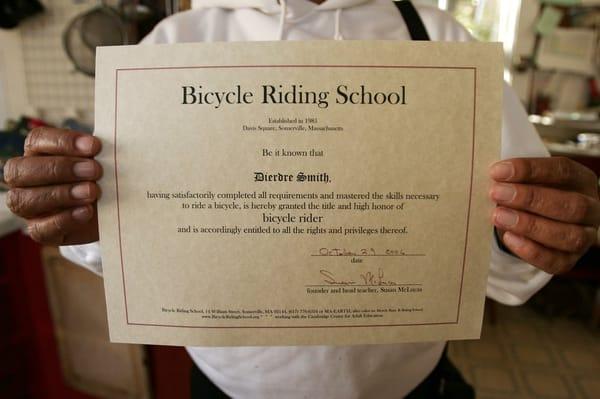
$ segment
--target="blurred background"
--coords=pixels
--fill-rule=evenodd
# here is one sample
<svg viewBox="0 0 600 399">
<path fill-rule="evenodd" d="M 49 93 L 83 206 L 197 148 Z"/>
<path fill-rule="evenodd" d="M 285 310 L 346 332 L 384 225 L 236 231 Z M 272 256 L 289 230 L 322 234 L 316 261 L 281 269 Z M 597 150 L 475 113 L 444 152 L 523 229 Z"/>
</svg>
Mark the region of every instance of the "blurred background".
<svg viewBox="0 0 600 399">
<path fill-rule="evenodd" d="M 108 340 L 102 279 L 64 260 L 55 248 L 38 246 L 22 233 L 23 223 L 6 210 L 2 193 L 7 187 L 0 185 L 0 393 L 1 398 L 188 398 L 190 360 L 183 348 L 112 344 Z M 89 132 L 93 131 L 94 50 L 97 45 L 135 44 L 165 16 L 191 8 L 191 0 L 1 0 L 0 5 L 0 167 L 7 158 L 21 154 L 25 135 L 34 126 L 53 125 Z M 571 157 L 600 173 L 600 53 L 599 48 L 600 0 L 420 0 L 450 12 L 479 40 L 503 42 L 505 53 L 505 80 L 513 85 L 551 154 Z M 477 390 L 479 398 L 565 398 L 600 399 L 600 250 L 592 249 L 570 273 L 555 278 L 525 306 L 514 308 L 487 302 L 482 340 L 451 342 L 449 355 Z"/>
</svg>

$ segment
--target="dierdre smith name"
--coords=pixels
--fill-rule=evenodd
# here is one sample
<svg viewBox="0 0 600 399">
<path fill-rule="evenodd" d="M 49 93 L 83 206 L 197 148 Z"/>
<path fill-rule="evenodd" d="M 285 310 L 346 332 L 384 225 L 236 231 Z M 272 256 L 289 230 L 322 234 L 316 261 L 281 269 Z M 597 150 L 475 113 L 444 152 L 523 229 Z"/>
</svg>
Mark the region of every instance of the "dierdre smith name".
<svg viewBox="0 0 600 399">
<path fill-rule="evenodd" d="M 328 108 L 331 100 L 332 92 L 326 91 L 307 90 L 300 83 L 287 86 L 281 85 L 264 85 L 260 86 L 259 100 L 261 104 L 308 104 L 315 105 L 320 108 Z M 256 92 L 245 90 L 238 84 L 230 90 L 207 90 L 201 86 L 181 85 L 182 105 L 196 104 L 213 106 L 216 110 L 226 105 L 233 105 L 254 104 Z M 361 85 L 357 88 L 351 88 L 347 85 L 341 84 L 334 90 L 335 104 L 343 105 L 347 104 L 358 105 L 407 105 L 406 85 L 402 85 L 392 91 L 371 91 L 365 85 Z"/>
</svg>

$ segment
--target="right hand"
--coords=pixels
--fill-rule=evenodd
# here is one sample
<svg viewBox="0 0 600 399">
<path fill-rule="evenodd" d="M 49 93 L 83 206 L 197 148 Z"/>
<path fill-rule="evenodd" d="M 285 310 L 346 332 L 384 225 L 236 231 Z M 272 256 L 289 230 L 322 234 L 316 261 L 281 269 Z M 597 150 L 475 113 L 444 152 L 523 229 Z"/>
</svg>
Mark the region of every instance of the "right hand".
<svg viewBox="0 0 600 399">
<path fill-rule="evenodd" d="M 101 143 L 99 139 L 90 135 L 62 129 L 43 127 L 34 129 L 29 133 L 25 141 L 24 156 L 8 160 L 4 168 L 5 179 L 10 188 L 6 200 L 8 208 L 14 213 L 26 219 L 28 230 L 32 238 L 40 243 L 54 245 L 71 245 L 88 243 L 99 240 L 98 225 L 95 203 L 101 192 L 95 182 L 102 176 L 102 167 L 93 158 L 101 150 Z"/>
</svg>

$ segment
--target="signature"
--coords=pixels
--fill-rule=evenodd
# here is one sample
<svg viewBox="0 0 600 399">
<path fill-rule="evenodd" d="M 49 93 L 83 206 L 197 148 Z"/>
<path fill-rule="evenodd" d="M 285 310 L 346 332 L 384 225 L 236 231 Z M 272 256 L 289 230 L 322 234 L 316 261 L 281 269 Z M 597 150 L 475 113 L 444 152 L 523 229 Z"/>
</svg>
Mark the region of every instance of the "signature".
<svg viewBox="0 0 600 399">
<path fill-rule="evenodd" d="M 400 249 L 386 249 L 382 251 L 377 251 L 373 248 L 363 248 L 356 250 L 349 250 L 345 248 L 328 248 L 324 247 L 319 249 L 317 254 L 312 256 L 353 256 L 357 257 L 370 256 L 425 256 L 421 254 L 407 254 L 404 250 Z"/>
<path fill-rule="evenodd" d="M 355 285 L 378 286 L 395 286 L 399 284 L 394 281 L 385 279 L 384 273 L 383 269 L 379 268 L 376 273 L 369 271 L 365 273 L 361 273 L 356 280 L 352 279 L 338 279 L 331 271 L 324 269 L 320 269 L 320 274 L 326 284 L 333 285 Z"/>
</svg>

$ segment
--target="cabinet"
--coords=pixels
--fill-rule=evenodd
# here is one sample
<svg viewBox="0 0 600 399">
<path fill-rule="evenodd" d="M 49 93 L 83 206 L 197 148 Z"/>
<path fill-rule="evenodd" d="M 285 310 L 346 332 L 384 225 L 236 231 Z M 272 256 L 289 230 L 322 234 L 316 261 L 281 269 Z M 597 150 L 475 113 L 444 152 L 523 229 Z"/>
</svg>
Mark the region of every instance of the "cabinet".
<svg viewBox="0 0 600 399">
<path fill-rule="evenodd" d="M 192 362 L 183 348 L 174 347 L 109 344 L 106 329 L 102 279 L 72 264 L 60 257 L 56 248 L 43 248 L 18 231 L 0 239 L 0 308 L 3 328 L 0 328 L 0 398 L 80 399 L 105 398 L 129 398 L 184 399 L 189 397 L 189 378 Z"/>
</svg>

